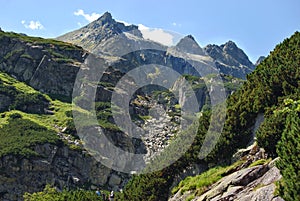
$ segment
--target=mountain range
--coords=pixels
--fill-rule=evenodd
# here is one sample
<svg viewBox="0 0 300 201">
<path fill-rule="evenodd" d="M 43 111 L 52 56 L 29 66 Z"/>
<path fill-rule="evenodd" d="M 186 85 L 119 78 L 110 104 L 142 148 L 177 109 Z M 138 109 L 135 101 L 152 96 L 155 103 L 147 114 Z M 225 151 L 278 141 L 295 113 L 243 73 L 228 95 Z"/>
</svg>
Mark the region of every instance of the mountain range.
<svg viewBox="0 0 300 201">
<path fill-rule="evenodd" d="M 247 56 L 232 40 L 222 45 L 208 45 L 202 48 L 191 34 L 183 37 L 173 47 L 145 38 L 137 25 L 126 25 L 113 19 L 110 13 L 106 12 L 100 18 L 81 28 L 53 39 L 44 39 L 0 30 L 0 145 L 0 200 L 99 200 L 94 190 L 101 188 L 103 193 L 113 190 L 117 200 L 284 200 L 293 200 L 299 196 L 297 177 L 299 170 L 299 161 L 297 157 L 299 114 L 299 68 L 300 36 L 298 32 L 277 46 L 268 57 L 260 57 L 254 66 Z M 201 158 L 203 143 L 212 143 L 216 138 L 216 144 L 207 156 Z M 172 161 L 175 153 L 182 153 L 170 165 L 160 169 L 154 169 L 168 161 Z M 139 174 L 142 168 L 156 170 L 145 174 Z M 182 122 L 191 122 L 186 130 L 182 127 Z M 216 122 L 212 130 L 209 122 Z"/>
<path fill-rule="evenodd" d="M 112 17 L 110 13 L 107 12 L 95 21 L 79 29 L 63 35 L 56 39 L 60 40 L 78 45 L 91 52 L 97 54 L 104 54 L 121 56 L 140 49 L 149 49 L 161 51 L 165 51 L 167 55 L 174 47 L 168 47 L 160 43 L 143 38 L 143 34 L 138 28 L 138 26 L 132 25 L 127 26 L 120 22 L 115 21 Z M 220 46 L 214 45 L 209 45 L 203 48 L 200 47 L 193 37 L 189 35 L 190 36 L 183 37 L 175 46 L 175 48 L 180 49 L 187 53 L 205 56 L 213 61 L 216 68 L 222 73 L 240 78 L 245 79 L 246 75 L 254 70 L 255 66 L 249 59 L 248 57 L 234 42 L 230 41 Z"/>
</svg>

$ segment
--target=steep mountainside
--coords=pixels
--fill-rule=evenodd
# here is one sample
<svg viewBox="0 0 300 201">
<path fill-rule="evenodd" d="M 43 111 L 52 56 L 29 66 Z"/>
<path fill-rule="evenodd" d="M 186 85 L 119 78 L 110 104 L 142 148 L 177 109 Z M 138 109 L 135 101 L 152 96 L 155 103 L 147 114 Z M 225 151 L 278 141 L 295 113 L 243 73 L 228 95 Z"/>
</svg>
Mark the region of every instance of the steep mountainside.
<svg viewBox="0 0 300 201">
<path fill-rule="evenodd" d="M 73 45 L 52 40 L 47 40 L 39 38 L 28 37 L 13 33 L 0 32 L 0 41 L 1 45 L 0 58 L 0 70 L 7 73 L 35 88 L 45 93 L 71 97 L 72 93 L 75 78 L 81 64 L 89 54 L 81 48 Z"/>
<path fill-rule="evenodd" d="M 268 200 L 283 200 L 273 195 L 275 187 L 274 182 L 281 177 L 276 169 L 263 162 L 264 166 L 256 166 L 258 162 L 254 163 L 251 168 L 236 172 L 239 168 L 233 171 L 222 167 L 231 163 L 233 154 L 240 148 L 245 148 L 248 144 L 253 142 L 254 135 L 256 134 L 258 145 L 266 150 L 266 157 L 275 158 L 278 154 L 281 158 L 277 164 L 283 178 L 280 182 L 279 193 L 285 200 L 299 200 L 299 182 L 296 175 L 299 175 L 299 157 L 296 153 L 295 147 L 299 147 L 299 134 L 297 126 L 300 122 L 299 113 L 300 109 L 299 98 L 299 89 L 300 33 L 296 32 L 293 36 L 278 45 L 275 49 L 257 68 L 254 72 L 249 75 L 248 79 L 238 91 L 231 95 L 227 101 L 227 111 L 225 124 L 221 135 L 213 151 L 203 160 L 198 158 L 204 138 L 207 134 L 211 120 L 218 123 L 218 119 L 214 120 L 209 112 L 204 112 L 200 118 L 198 133 L 193 144 L 186 154 L 168 168 L 150 175 L 134 177 L 126 187 L 121 199 L 140 200 L 168 200 L 169 194 L 160 190 L 174 187 L 176 175 L 184 175 L 189 171 L 196 173 L 205 171 L 205 164 L 210 167 L 209 171 L 195 177 L 184 180 L 174 192 L 182 188 L 183 192 L 190 191 L 183 199 L 216 200 L 238 199 L 255 200 L 259 199 Z M 248 154 L 240 156 L 241 163 L 253 159 Z M 246 165 L 242 165 L 242 169 L 251 165 L 247 162 Z M 180 192 L 175 199 L 181 199 Z M 270 174 L 268 177 L 263 173 Z M 279 146 L 275 145 L 280 142 Z"/>
<path fill-rule="evenodd" d="M 0 200 L 21 200 L 26 191 L 26 201 L 51 199 L 63 200 L 68 196 L 73 196 L 73 200 L 96 200 L 91 194 L 98 186 L 102 189 L 119 191 L 123 189 L 122 193 L 116 192 L 116 200 L 147 200 L 190 199 L 201 200 L 254 199 L 280 200 L 280 197 L 273 195 L 275 184 L 281 177 L 280 170 L 283 178 L 279 183 L 279 193 L 285 200 L 296 200 L 299 196 L 299 187 L 297 177 L 299 173 L 299 159 L 297 152 L 299 133 L 300 92 L 299 87 L 300 35 L 297 31 L 293 36 L 277 46 L 273 52 L 259 64 L 256 70 L 247 76 L 248 80 L 244 81 L 233 76 L 244 78 L 254 67 L 244 52 L 231 41 L 221 46 L 212 45 L 202 49 L 192 36 L 185 36 L 175 47 L 166 47 L 152 41 L 144 39 L 135 25 L 127 26 L 112 19 L 110 13 L 105 13 L 101 18 L 83 28 L 63 36 L 67 40 L 85 46 L 86 50 L 70 43 L 21 35 L 0 31 L 0 139 Z M 220 121 L 225 114 L 221 104 L 216 106 L 214 116 L 211 108 L 216 77 L 224 86 L 221 91 L 227 100 L 226 118 L 221 136 L 215 130 L 211 130 L 209 142 L 217 140 L 217 144 L 207 157 L 201 158 L 201 148 L 212 122 L 221 128 Z M 178 160 L 161 170 L 146 174 L 128 174 L 120 171 L 136 166 L 145 167 L 154 155 L 157 163 L 174 159 L 168 150 L 181 150 L 185 141 L 196 127 L 197 133 L 191 145 Z M 179 120 L 193 121 L 195 116 L 184 115 L 182 107 L 191 105 L 190 96 L 191 92 L 195 93 L 197 105 L 197 123 L 193 124 L 184 132 L 180 132 Z M 129 135 L 134 126 L 142 128 L 144 132 L 142 137 Z M 128 108 L 122 108 L 111 100 L 115 96 L 117 100 L 126 99 Z M 258 145 L 245 150 L 238 150 L 252 144 L 255 139 Z M 132 154 L 144 154 L 142 160 L 136 161 Z M 171 75 L 169 69 L 181 75 L 175 79 Z M 134 80 L 145 82 L 150 86 L 139 86 Z M 113 112 L 119 114 L 126 114 L 119 119 L 115 119 Z M 277 170 L 272 159 L 279 156 Z M 192 91 L 186 90 L 184 81 L 190 84 Z M 119 148 L 117 152 L 106 151 L 115 147 Z M 83 117 L 79 123 L 75 121 L 76 117 Z M 139 71 L 133 71 L 141 67 L 148 67 Z M 101 76 L 100 81 L 97 73 L 100 68 Z M 68 191 L 68 189 L 86 189 L 75 191 Z M 42 193 L 33 193 L 44 189 L 49 184 Z M 124 89 L 135 89 L 133 93 Z M 198 174 L 195 178 L 186 176 Z M 130 47 L 124 51 L 124 45 Z M 134 124 L 127 124 L 131 119 Z M 163 83 L 168 87 L 160 87 Z M 219 76 L 215 73 L 221 71 Z"/>
<path fill-rule="evenodd" d="M 92 189 L 98 186 L 108 189 L 118 189 L 122 187 L 130 176 L 112 170 L 104 166 L 87 152 L 83 146 L 83 142 L 78 136 L 73 122 L 72 107 L 69 103 L 72 97 L 76 76 L 80 69 L 88 71 L 86 62 L 91 62 L 91 54 L 79 47 L 71 44 L 53 40 L 31 37 L 13 33 L 0 32 L 0 55 L 0 113 L 0 134 L 3 139 L 0 145 L 1 168 L 0 177 L 0 197 L 4 200 L 21 200 L 23 193 L 39 191 L 43 189 L 46 184 L 51 184 L 60 189 L 65 188 L 79 188 Z M 132 117 L 139 125 L 152 134 L 142 142 L 128 138 L 115 125 L 112 117 L 110 100 L 114 87 L 120 78 L 129 70 L 132 63 L 141 60 L 146 63 L 152 61 L 174 67 L 178 66 L 177 71 L 181 73 L 188 72 L 185 68 L 186 64 L 185 59 L 167 55 L 164 50 L 162 56 L 155 54 L 143 58 L 137 54 L 124 55 L 122 60 L 115 60 L 106 55 L 105 59 L 95 57 L 98 66 L 100 61 L 107 68 L 97 87 L 96 100 L 95 106 L 98 123 L 104 130 L 109 139 L 128 152 L 148 152 L 145 160 L 155 152 L 160 151 L 169 143 L 166 139 L 175 133 L 173 131 L 177 125 L 174 119 L 179 117 L 178 112 L 178 100 L 170 97 L 170 91 L 165 92 L 158 88 L 147 89 L 134 95 L 130 106 L 133 112 Z M 204 78 L 186 75 L 186 79 L 191 83 L 201 107 L 209 102 L 208 90 L 204 82 Z M 236 90 L 243 81 L 234 77 L 222 75 L 227 96 Z M 161 121 L 149 108 L 162 106 L 154 100 L 157 99 L 168 107 L 161 110 L 166 110 L 170 113 L 163 113 L 168 121 Z M 83 103 L 77 112 L 89 113 L 90 105 L 79 96 L 75 101 Z M 83 128 L 93 133 L 95 127 L 89 125 Z M 124 82 L 126 86 L 131 86 L 130 78 Z M 169 57 L 167 65 L 160 58 Z M 119 157 L 127 157 L 127 155 L 115 155 Z M 157 137 L 161 139 L 159 144 L 156 139 Z M 127 166 L 126 162 L 118 165 Z M 150 78 L 155 80 L 155 76 Z"/>
</svg>

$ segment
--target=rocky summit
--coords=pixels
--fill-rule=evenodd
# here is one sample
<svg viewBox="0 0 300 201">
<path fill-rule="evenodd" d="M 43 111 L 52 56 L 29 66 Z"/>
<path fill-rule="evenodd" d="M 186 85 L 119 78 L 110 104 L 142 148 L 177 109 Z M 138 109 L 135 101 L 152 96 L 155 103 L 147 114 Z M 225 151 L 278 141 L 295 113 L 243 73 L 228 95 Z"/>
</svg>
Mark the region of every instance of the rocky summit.
<svg viewBox="0 0 300 201">
<path fill-rule="evenodd" d="M 224 44 L 219 46 L 217 45 L 207 45 L 204 49 L 208 55 L 212 57 L 214 60 L 216 66 L 220 71 L 221 72 L 226 72 L 226 74 L 230 74 L 236 77 L 239 77 L 245 79 L 246 75 L 254 70 L 255 66 L 249 59 L 247 55 L 239 48 L 237 46 L 233 41 L 229 41 Z"/>
</svg>

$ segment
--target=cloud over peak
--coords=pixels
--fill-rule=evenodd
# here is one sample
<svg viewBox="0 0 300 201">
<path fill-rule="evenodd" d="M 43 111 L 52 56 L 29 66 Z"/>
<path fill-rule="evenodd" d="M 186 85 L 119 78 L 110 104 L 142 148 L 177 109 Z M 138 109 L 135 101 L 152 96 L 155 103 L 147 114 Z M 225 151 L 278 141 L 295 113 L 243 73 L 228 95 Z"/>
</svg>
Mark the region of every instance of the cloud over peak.
<svg viewBox="0 0 300 201">
<path fill-rule="evenodd" d="M 79 9 L 73 13 L 75 16 L 83 16 L 87 21 L 91 22 L 97 20 L 101 15 L 97 13 L 87 14 L 81 9 Z"/>
<path fill-rule="evenodd" d="M 164 45 L 169 46 L 174 45 L 173 38 L 174 38 L 173 35 L 167 32 L 162 29 L 156 28 L 150 28 L 142 24 L 139 24 L 138 26 L 140 31 L 142 32 L 143 36 L 145 39 L 149 39 L 160 43 Z"/>
</svg>

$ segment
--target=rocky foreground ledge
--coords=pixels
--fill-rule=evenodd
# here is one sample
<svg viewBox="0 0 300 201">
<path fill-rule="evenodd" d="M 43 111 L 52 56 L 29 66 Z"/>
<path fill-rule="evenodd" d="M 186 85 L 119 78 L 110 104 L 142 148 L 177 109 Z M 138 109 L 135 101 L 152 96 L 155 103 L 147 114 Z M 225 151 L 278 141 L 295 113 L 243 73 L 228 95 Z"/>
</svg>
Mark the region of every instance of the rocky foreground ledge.
<svg viewBox="0 0 300 201">
<path fill-rule="evenodd" d="M 228 201 L 232 200 L 245 201 L 252 201 L 256 200 L 263 201 L 284 201 L 281 197 L 274 195 L 276 187 L 275 183 L 281 179 L 282 177 L 279 170 L 275 165 L 277 159 L 272 160 L 267 163 L 254 166 L 248 164 L 265 157 L 264 154 L 263 149 L 257 149 L 257 153 L 251 154 L 255 148 L 253 145 L 251 149 L 245 150 L 246 152 L 251 151 L 248 155 L 242 157 L 247 158 L 248 159 L 229 174 L 207 188 L 207 189 L 202 195 L 198 195 L 194 196 L 196 193 L 196 189 L 187 191 L 183 193 L 180 190 L 168 200 L 170 201 L 183 201 L 187 200 L 198 201 Z"/>
</svg>

